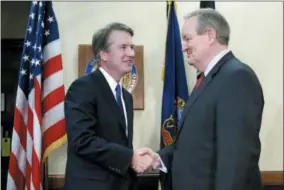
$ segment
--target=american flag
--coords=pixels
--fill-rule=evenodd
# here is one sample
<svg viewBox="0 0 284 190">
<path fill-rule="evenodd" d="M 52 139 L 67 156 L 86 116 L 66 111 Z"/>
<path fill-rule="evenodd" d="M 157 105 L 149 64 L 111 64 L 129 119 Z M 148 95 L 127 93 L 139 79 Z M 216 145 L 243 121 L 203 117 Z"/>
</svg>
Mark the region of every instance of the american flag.
<svg viewBox="0 0 284 190">
<path fill-rule="evenodd" d="M 31 3 L 31 7 L 25 37 L 22 55 L 19 75 L 15 109 L 11 151 L 10 155 L 8 176 L 7 183 L 7 190 L 38 190 L 42 189 L 43 170 L 43 165 L 51 151 L 57 148 L 66 142 L 66 136 L 64 110 L 64 100 L 65 96 L 63 80 L 63 75 L 62 60 L 57 22 L 52 6 L 52 2 L 44 1 L 36 1 Z"/>
</svg>

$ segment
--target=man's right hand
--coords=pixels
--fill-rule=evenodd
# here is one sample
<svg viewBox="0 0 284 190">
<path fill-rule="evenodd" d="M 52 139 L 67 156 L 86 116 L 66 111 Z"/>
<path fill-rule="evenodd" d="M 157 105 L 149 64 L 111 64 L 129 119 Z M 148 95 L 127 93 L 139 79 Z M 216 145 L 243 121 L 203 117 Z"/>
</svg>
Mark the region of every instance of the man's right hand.
<svg viewBox="0 0 284 190">
<path fill-rule="evenodd" d="M 132 158 L 132 168 L 138 173 L 142 173 L 149 169 L 152 165 L 153 161 L 153 159 L 150 155 L 146 154 L 140 154 L 139 152 L 135 152 Z"/>
<path fill-rule="evenodd" d="M 137 151 L 139 155 L 143 156 L 147 155 L 151 157 L 152 158 L 152 162 L 150 167 L 147 168 L 148 172 L 150 170 L 158 170 L 161 166 L 160 158 L 158 154 L 151 149 L 149 148 L 140 148 L 142 149 L 138 149 Z"/>
</svg>

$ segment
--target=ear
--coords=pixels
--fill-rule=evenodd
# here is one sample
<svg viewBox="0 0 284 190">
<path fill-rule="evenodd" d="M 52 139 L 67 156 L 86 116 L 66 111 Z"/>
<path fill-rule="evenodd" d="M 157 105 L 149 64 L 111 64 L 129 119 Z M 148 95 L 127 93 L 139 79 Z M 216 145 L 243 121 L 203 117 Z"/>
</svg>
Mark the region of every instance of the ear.
<svg viewBox="0 0 284 190">
<path fill-rule="evenodd" d="M 207 28 L 208 35 L 208 39 L 210 44 L 214 43 L 214 41 L 215 41 L 217 37 L 216 30 L 212 29 L 214 28 L 209 28 L 208 30 Z"/>
<path fill-rule="evenodd" d="M 100 51 L 99 54 L 101 60 L 105 62 L 107 61 L 107 56 L 108 58 L 107 52 L 103 51 Z"/>
</svg>

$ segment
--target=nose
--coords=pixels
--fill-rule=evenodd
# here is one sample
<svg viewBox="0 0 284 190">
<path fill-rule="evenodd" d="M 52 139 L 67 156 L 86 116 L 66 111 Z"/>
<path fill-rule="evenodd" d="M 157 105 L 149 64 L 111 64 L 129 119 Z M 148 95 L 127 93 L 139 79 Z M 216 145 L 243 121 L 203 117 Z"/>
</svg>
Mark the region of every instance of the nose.
<svg viewBox="0 0 284 190">
<path fill-rule="evenodd" d="M 134 47 L 132 47 L 134 48 L 131 47 L 127 48 L 127 52 L 126 50 L 127 56 L 134 57 L 135 55 Z"/>
<path fill-rule="evenodd" d="M 182 51 L 185 52 L 188 48 L 187 44 L 184 42 L 182 42 Z"/>
</svg>

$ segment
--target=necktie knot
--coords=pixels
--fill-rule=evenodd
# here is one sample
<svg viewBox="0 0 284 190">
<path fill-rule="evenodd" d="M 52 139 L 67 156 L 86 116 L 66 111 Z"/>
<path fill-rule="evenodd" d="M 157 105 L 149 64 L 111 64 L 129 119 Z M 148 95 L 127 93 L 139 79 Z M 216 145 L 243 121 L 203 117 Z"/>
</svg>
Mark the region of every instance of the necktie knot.
<svg viewBox="0 0 284 190">
<path fill-rule="evenodd" d="M 121 90 L 120 84 L 117 84 L 116 88 L 115 89 L 117 96 L 119 94 L 120 96 Z"/>
<path fill-rule="evenodd" d="M 198 77 L 197 81 L 194 88 L 198 88 L 200 84 L 201 84 L 205 77 L 204 74 L 205 73 L 201 73 Z"/>
<path fill-rule="evenodd" d="M 116 89 L 115 87 L 116 95 L 116 100 L 120 107 L 122 107 L 122 103 L 121 100 L 122 102 L 121 97 L 121 88 L 120 84 L 117 84 Z"/>
</svg>

